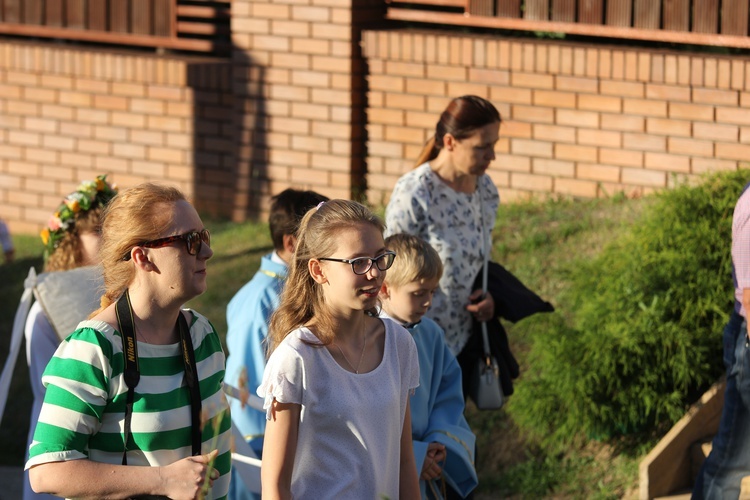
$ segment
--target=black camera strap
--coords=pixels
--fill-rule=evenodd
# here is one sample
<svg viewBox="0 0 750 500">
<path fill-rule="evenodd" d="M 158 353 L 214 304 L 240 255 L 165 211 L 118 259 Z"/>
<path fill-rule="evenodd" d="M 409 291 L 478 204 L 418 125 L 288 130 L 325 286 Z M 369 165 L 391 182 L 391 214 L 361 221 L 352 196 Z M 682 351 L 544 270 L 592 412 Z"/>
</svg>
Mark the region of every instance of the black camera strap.
<svg viewBox="0 0 750 500">
<path fill-rule="evenodd" d="M 127 465 L 127 453 L 130 436 L 131 422 L 135 388 L 139 384 L 140 376 L 134 318 L 128 290 L 126 290 L 114 306 L 122 339 L 123 347 L 124 369 L 123 376 L 128 389 L 124 422 L 124 448 L 122 465 Z M 180 336 L 180 342 L 187 386 L 190 392 L 191 412 L 191 418 L 192 456 L 201 454 L 201 427 L 200 423 L 201 405 L 201 398 L 194 351 L 187 321 L 181 311 L 178 315 L 177 325 Z"/>
</svg>

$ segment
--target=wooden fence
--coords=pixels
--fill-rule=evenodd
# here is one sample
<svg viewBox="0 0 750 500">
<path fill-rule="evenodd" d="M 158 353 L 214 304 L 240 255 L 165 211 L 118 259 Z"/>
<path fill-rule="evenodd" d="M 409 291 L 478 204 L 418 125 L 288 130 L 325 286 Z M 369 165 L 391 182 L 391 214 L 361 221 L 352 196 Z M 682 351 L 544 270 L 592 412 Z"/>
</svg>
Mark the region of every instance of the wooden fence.
<svg viewBox="0 0 750 500">
<path fill-rule="evenodd" d="M 230 49 L 230 1 L 152 0 L 0 0 L 0 34 L 6 34 L 46 38 L 69 39 L 123 45 L 147 46 L 159 48 L 212 53 L 218 55 L 227 55 Z"/>
<path fill-rule="evenodd" d="M 387 15 L 389 19 L 433 24 L 456 25 L 531 31 L 541 31 L 616 38 L 648 40 L 666 42 L 750 48 L 748 0 L 386 0 L 388 4 Z"/>
</svg>

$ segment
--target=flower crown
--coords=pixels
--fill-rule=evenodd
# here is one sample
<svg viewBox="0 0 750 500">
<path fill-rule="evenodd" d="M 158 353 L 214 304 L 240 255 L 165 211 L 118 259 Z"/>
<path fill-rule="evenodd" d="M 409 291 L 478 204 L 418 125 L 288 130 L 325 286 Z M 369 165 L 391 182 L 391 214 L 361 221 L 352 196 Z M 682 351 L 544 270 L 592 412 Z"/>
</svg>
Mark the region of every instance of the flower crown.
<svg viewBox="0 0 750 500">
<path fill-rule="evenodd" d="M 84 181 L 70 194 L 66 197 L 48 221 L 47 226 L 41 231 L 40 235 L 45 248 L 45 260 L 55 251 L 66 232 L 72 230 L 75 224 L 76 214 L 88 211 L 93 208 L 104 207 L 117 193 L 117 186 L 107 182 L 106 175 L 98 175 L 94 181 Z"/>
</svg>

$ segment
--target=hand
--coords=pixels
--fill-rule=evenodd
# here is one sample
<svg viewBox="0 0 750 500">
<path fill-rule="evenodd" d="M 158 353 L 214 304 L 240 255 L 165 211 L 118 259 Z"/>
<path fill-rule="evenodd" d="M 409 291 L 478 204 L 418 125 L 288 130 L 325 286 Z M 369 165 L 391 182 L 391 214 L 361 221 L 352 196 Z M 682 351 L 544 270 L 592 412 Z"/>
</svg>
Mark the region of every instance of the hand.
<svg viewBox="0 0 750 500">
<path fill-rule="evenodd" d="M 469 297 L 471 303 L 466 306 L 466 310 L 473 314 L 476 320 L 482 322 L 488 321 L 494 317 L 495 307 L 494 300 L 491 294 L 487 293 L 486 294 L 480 289 L 476 289 Z"/>
<path fill-rule="evenodd" d="M 202 486 L 205 482 L 208 465 L 218 454 L 218 450 L 213 450 L 209 454 L 189 457 L 160 468 L 160 476 L 164 485 L 166 496 L 174 500 L 195 500 L 198 496 Z M 211 477 L 208 478 L 211 485 L 215 479 L 219 478 L 219 472 L 212 468 Z"/>
<path fill-rule="evenodd" d="M 428 443 L 428 449 L 425 457 L 420 476 L 420 480 L 429 480 L 439 478 L 442 473 L 442 467 L 439 463 L 445 460 L 446 456 L 445 446 L 436 442 Z"/>
</svg>

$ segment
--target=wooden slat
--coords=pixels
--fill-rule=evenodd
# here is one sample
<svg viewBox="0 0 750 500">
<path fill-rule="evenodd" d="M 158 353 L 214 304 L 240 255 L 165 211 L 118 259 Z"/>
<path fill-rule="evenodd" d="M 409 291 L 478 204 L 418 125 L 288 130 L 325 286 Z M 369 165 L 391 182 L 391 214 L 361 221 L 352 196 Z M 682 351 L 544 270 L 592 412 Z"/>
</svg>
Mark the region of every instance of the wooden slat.
<svg viewBox="0 0 750 500">
<path fill-rule="evenodd" d="M 721 12 L 721 28 L 720 33 L 725 35 L 748 36 L 748 0 L 723 0 Z"/>
<path fill-rule="evenodd" d="M 604 20 L 603 10 L 604 12 L 603 0 L 579 0 L 578 11 L 578 19 L 580 23 L 597 24 L 603 24 Z"/>
<path fill-rule="evenodd" d="M 0 23 L 0 33 L 4 34 L 26 36 L 57 38 L 134 46 L 159 47 L 171 49 L 201 52 L 228 52 L 231 48 L 229 44 L 219 43 L 212 40 L 190 39 L 183 39 L 171 37 L 160 37 L 115 33 L 106 33 L 82 30 L 71 30 L 63 28 L 31 26 L 23 24 Z"/>
<path fill-rule="evenodd" d="M 606 21 L 606 25 L 621 27 L 630 27 L 632 22 L 632 0 L 610 0 L 607 2 Z"/>
<path fill-rule="evenodd" d="M 3 14 L 2 14 L 4 22 L 15 23 L 20 22 L 22 18 L 21 5 L 21 0 L 3 0 Z"/>
<path fill-rule="evenodd" d="M 693 27 L 692 31 L 700 33 L 709 33 L 713 34 L 718 33 L 719 23 L 718 24 L 719 14 L 719 0 L 693 0 Z"/>
<path fill-rule="evenodd" d="M 525 0 L 525 9 L 523 15 L 524 19 L 531 20 L 549 20 L 549 5 L 547 0 Z"/>
<path fill-rule="evenodd" d="M 660 2 L 652 0 L 635 0 L 633 18 L 633 27 L 644 29 L 660 29 Z"/>
<path fill-rule="evenodd" d="M 153 11 L 154 15 L 153 19 L 154 23 L 154 35 L 159 36 L 176 36 L 175 26 L 176 26 L 174 3 L 173 0 L 154 0 L 154 6 Z"/>
<path fill-rule="evenodd" d="M 496 0 L 496 16 L 500 17 L 509 18 L 520 18 L 522 14 L 520 4 L 520 0 Z"/>
<path fill-rule="evenodd" d="M 552 21 L 567 22 L 576 22 L 576 0 L 552 0 L 550 18 Z"/>
<path fill-rule="evenodd" d="M 107 2 L 105 2 L 94 0 L 89 0 L 87 3 L 87 29 L 97 31 L 108 31 L 108 27 Z"/>
<path fill-rule="evenodd" d="M 689 23 L 690 19 L 690 0 L 663 0 L 663 20 L 662 29 L 666 30 L 683 31 L 690 31 L 690 27 Z"/>
<path fill-rule="evenodd" d="M 22 5 L 23 7 L 21 11 L 22 15 L 22 22 L 28 24 L 42 25 L 44 23 L 43 0 L 22 0 Z"/>
<path fill-rule="evenodd" d="M 177 22 L 177 34 L 185 34 L 209 36 L 220 34 L 224 35 L 229 33 L 230 31 L 228 26 L 205 23 L 187 22 Z"/>
<path fill-rule="evenodd" d="M 82 29 L 86 28 L 85 23 L 85 0 L 66 0 L 65 17 L 65 21 L 64 25 L 69 28 Z M 101 4 L 105 2 L 97 2 Z"/>
<path fill-rule="evenodd" d="M 129 0 L 110 0 L 109 19 L 109 31 L 117 33 L 126 33 L 130 31 L 129 8 Z"/>
<path fill-rule="evenodd" d="M 229 9 L 225 5 L 217 3 L 216 7 L 181 5 L 177 5 L 177 15 L 180 17 L 189 17 L 211 19 L 225 19 L 229 17 Z"/>
<path fill-rule="evenodd" d="M 452 7 L 465 8 L 466 4 L 466 0 L 402 0 L 404 1 L 413 4 L 430 5 L 442 7 Z"/>
<path fill-rule="evenodd" d="M 44 24 L 47 26 L 63 27 L 63 0 L 46 0 L 45 3 Z"/>
<path fill-rule="evenodd" d="M 468 0 L 468 5 L 466 9 L 471 15 L 490 16 L 494 16 L 494 0 Z"/>
<path fill-rule="evenodd" d="M 567 33 L 577 35 L 666 42 L 671 43 L 704 45 L 750 49 L 750 37 L 744 36 L 731 36 L 676 32 L 660 30 L 650 30 L 622 27 L 584 24 L 535 21 L 495 17 L 469 16 L 458 14 L 389 8 L 386 15 L 387 19 L 403 21 L 464 26 L 525 31 L 541 31 Z"/>
<path fill-rule="evenodd" d="M 152 0 L 131 0 L 130 10 L 131 14 L 131 23 L 132 23 L 130 32 L 141 35 L 153 35 L 152 22 Z"/>
</svg>

